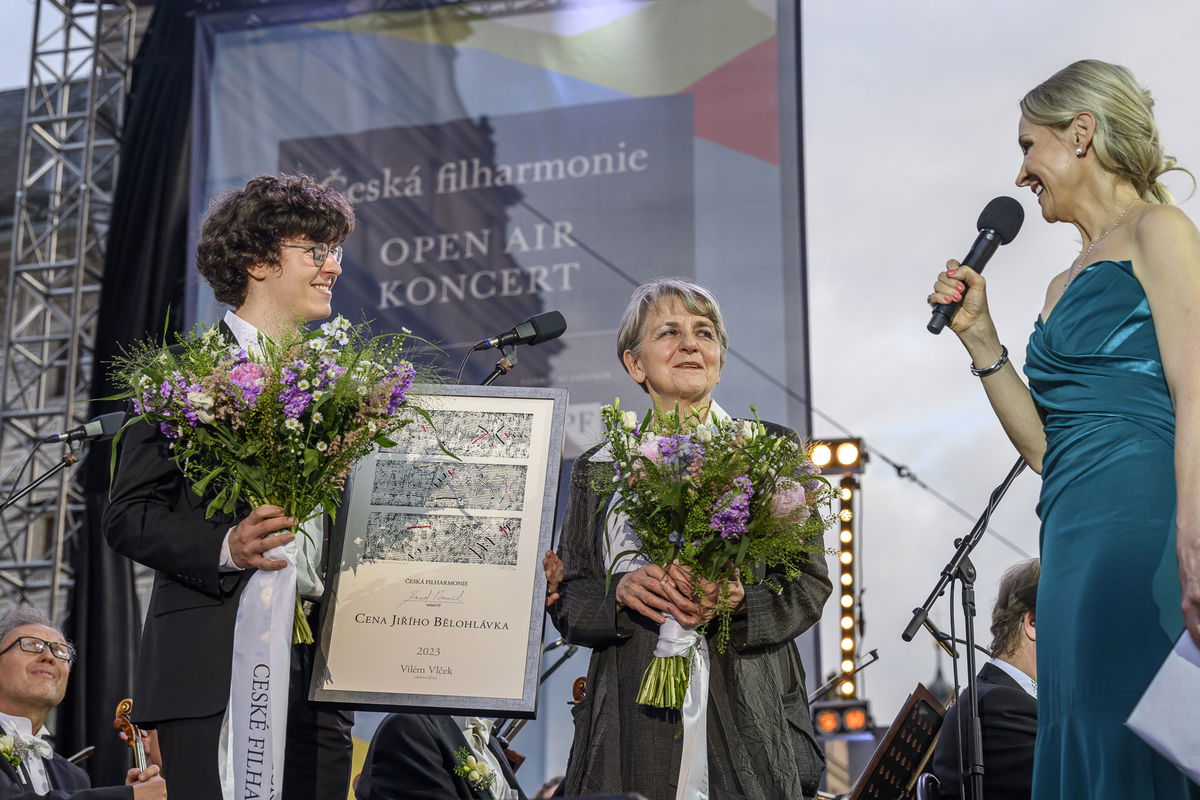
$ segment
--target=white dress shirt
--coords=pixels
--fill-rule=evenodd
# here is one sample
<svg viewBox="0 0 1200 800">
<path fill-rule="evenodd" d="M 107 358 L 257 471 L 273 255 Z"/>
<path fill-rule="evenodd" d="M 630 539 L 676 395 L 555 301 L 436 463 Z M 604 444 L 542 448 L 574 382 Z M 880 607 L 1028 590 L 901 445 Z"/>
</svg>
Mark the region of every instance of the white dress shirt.
<svg viewBox="0 0 1200 800">
<path fill-rule="evenodd" d="M 994 658 L 990 661 L 993 665 L 1007 673 L 1011 677 L 1029 694 L 1036 699 L 1037 697 L 1037 684 L 1035 679 L 1031 677 L 1015 666 L 999 658 Z"/>
<path fill-rule="evenodd" d="M 294 540 L 296 552 L 297 589 L 302 598 L 319 601 L 324 591 L 323 581 L 319 574 L 318 567 L 322 558 L 324 542 L 323 516 L 317 516 L 301 525 L 302 534 Z M 260 333 L 253 325 L 239 317 L 231 310 L 226 312 L 223 320 L 233 333 L 238 345 L 251 353 L 257 349 Z M 229 536 L 232 532 L 232 527 L 223 542 L 220 558 L 220 566 L 227 570 L 241 569 L 233 562 L 230 550 Z"/>
<path fill-rule="evenodd" d="M 515 800 L 519 796 L 508 783 L 497 757 L 493 750 L 488 746 L 493 724 L 493 720 L 476 717 L 467 717 L 462 720 L 460 726 L 476 760 L 486 764 L 495 776 L 490 789 L 492 796 L 498 800 Z"/>
<path fill-rule="evenodd" d="M 38 793 L 45 794 L 51 791 L 48 774 L 43 759 L 35 754 L 29 753 L 22 760 L 22 765 L 31 781 L 33 790 Z M 0 725 L 5 733 L 17 739 L 32 736 L 32 723 L 28 718 L 0 713 Z M 49 735 L 49 731 L 43 726 L 36 735 L 40 738 Z"/>
</svg>

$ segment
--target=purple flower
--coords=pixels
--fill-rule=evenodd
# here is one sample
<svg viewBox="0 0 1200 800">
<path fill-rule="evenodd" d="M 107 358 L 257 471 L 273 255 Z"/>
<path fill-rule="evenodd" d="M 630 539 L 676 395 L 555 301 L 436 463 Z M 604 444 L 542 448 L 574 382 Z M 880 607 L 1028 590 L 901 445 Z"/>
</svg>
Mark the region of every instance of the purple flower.
<svg viewBox="0 0 1200 800">
<path fill-rule="evenodd" d="M 172 439 L 178 439 L 180 435 L 176 429 L 170 424 L 166 422 L 160 422 L 159 427 L 160 433 L 167 438 Z"/>
<path fill-rule="evenodd" d="M 242 400 L 246 406 L 253 407 L 262 391 L 267 371 L 261 364 L 247 362 L 235 366 L 229 373 L 230 382 L 241 390 Z"/>
<path fill-rule="evenodd" d="M 293 387 L 289 387 L 280 393 L 279 398 L 283 404 L 285 416 L 292 419 L 298 418 L 308 407 L 311 403 L 313 398 L 312 394 Z"/>
<path fill-rule="evenodd" d="M 415 368 L 407 362 L 399 362 L 389 374 L 385 380 L 392 384 L 387 411 L 388 416 L 394 415 L 404 401 L 407 393 L 415 378 Z"/>
<path fill-rule="evenodd" d="M 671 436 L 658 438 L 658 443 L 663 462 L 669 465 L 686 468 L 701 464 L 705 453 L 703 446 L 697 442 L 688 434 L 676 434 Z"/>
<path fill-rule="evenodd" d="M 744 475 L 733 479 L 734 486 L 717 501 L 715 513 L 710 518 L 710 527 L 724 539 L 736 541 L 747 532 L 746 524 L 749 520 L 749 502 L 755 491 L 748 476 Z"/>
<path fill-rule="evenodd" d="M 797 472 L 795 477 L 800 480 L 801 485 L 806 492 L 813 492 L 818 490 L 821 486 L 821 482 L 810 477 L 821 475 L 820 469 L 810 462 L 806 462 Z M 806 476 L 810 476 L 806 480 Z"/>
</svg>

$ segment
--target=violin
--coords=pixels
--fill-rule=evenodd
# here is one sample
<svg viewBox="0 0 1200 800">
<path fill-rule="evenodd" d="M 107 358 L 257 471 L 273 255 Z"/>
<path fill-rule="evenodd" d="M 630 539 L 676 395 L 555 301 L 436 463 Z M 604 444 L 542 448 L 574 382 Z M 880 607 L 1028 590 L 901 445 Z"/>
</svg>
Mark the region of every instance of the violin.
<svg viewBox="0 0 1200 800">
<path fill-rule="evenodd" d="M 113 722 L 113 727 L 125 735 L 125 742 L 130 748 L 134 766 L 139 770 L 146 770 L 148 765 L 142 731 L 132 723 L 130 716 L 133 706 L 133 701 L 129 698 L 124 698 L 117 705 Z"/>
</svg>

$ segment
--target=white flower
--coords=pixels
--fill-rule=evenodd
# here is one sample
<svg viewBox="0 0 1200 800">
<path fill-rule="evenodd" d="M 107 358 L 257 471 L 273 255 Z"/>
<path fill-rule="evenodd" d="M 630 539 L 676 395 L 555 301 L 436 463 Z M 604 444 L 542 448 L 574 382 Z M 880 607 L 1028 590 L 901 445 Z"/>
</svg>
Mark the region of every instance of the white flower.
<svg viewBox="0 0 1200 800">
<path fill-rule="evenodd" d="M 315 390 L 312 394 L 314 400 L 319 400 L 326 393 L 322 390 Z"/>
<path fill-rule="evenodd" d="M 312 423 L 319 423 L 323 421 L 323 416 L 318 412 L 314 411 L 311 416 Z"/>
<path fill-rule="evenodd" d="M 316 444 L 316 450 L 320 452 L 325 452 L 328 448 L 327 443 L 322 441 Z"/>
<path fill-rule="evenodd" d="M 745 440 L 751 440 L 760 435 L 762 426 L 751 420 L 744 420 L 741 422 L 742 430 L 742 435 Z"/>
<path fill-rule="evenodd" d="M 293 432 L 299 432 L 303 429 L 298 419 L 290 418 L 284 422 L 284 428 Z"/>
<path fill-rule="evenodd" d="M 622 412 L 621 419 L 622 425 L 626 431 L 633 431 L 637 426 L 638 419 L 636 413 L 632 411 Z"/>
<path fill-rule="evenodd" d="M 202 424 L 211 424 L 215 418 L 211 412 L 214 406 L 214 400 L 212 396 L 206 393 L 200 392 L 189 392 L 186 397 L 187 401 L 196 413 L 198 418 Z"/>
<path fill-rule="evenodd" d="M 301 379 L 297 384 L 297 388 L 303 391 L 307 391 L 310 387 L 310 382 L 306 379 Z"/>
<path fill-rule="evenodd" d="M 695 431 L 694 436 L 697 441 L 701 443 L 706 443 L 712 440 L 713 435 L 711 429 L 706 425 L 699 425 Z"/>
<path fill-rule="evenodd" d="M 327 348 L 327 343 L 325 339 L 319 338 L 311 340 L 310 345 L 311 349 L 315 352 L 320 353 L 324 352 Z"/>
</svg>

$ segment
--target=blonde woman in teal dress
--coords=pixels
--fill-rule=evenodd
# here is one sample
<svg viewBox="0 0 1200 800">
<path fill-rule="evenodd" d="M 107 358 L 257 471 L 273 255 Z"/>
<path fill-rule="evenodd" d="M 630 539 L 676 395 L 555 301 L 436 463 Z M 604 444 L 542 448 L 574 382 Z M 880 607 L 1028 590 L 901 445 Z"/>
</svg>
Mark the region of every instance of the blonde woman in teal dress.
<svg viewBox="0 0 1200 800">
<path fill-rule="evenodd" d="M 1018 138 L 1023 157 L 1016 184 L 1035 193 L 1044 220 L 1074 225 L 1082 239 L 1080 256 L 1051 279 L 1025 355 L 1028 388 L 1011 364 L 988 310 L 984 278 L 953 260 L 938 276 L 929 303 L 964 302 L 950 325 L 968 352 L 990 402 L 1012 442 L 1043 482 L 1040 498 L 1042 576 L 1038 599 L 1038 733 L 1034 770 L 1033 800 L 1163 799 L 1200 800 L 1200 790 L 1122 724 L 1183 629 L 1200 645 L 1200 356 L 1200 234 L 1157 179 L 1176 164 L 1163 154 L 1152 112 L 1153 100 L 1125 68 L 1097 61 L 1079 61 L 1056 74 L 1022 98 Z"/>
</svg>

